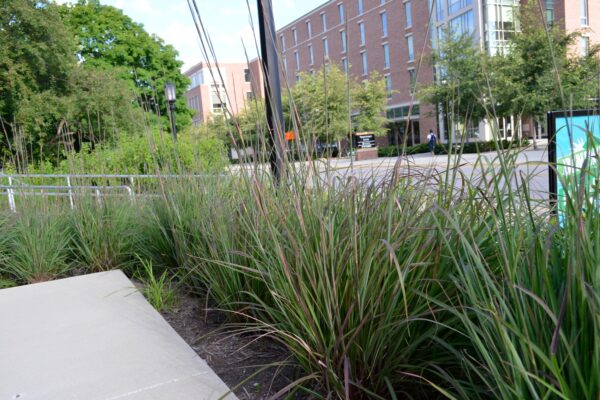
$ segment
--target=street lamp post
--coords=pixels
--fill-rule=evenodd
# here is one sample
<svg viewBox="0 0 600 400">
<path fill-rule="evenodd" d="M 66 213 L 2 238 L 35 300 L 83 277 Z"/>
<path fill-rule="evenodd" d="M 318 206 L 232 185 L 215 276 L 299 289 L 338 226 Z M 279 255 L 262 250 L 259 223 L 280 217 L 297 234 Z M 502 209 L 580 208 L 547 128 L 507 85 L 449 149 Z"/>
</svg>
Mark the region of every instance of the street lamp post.
<svg viewBox="0 0 600 400">
<path fill-rule="evenodd" d="M 176 97 L 175 86 L 172 82 L 168 81 L 164 85 L 165 95 L 166 99 L 169 105 L 170 115 L 171 126 L 174 143 L 177 141 L 177 134 L 175 120 L 175 105 Z"/>
<path fill-rule="evenodd" d="M 285 156 L 283 118 L 277 49 L 275 40 L 276 36 L 271 0 L 257 0 L 258 14 L 258 22 L 260 34 L 262 64 L 265 78 L 264 82 L 267 122 L 271 147 L 270 163 L 276 184 L 279 184 L 284 173 L 284 158 Z"/>
</svg>

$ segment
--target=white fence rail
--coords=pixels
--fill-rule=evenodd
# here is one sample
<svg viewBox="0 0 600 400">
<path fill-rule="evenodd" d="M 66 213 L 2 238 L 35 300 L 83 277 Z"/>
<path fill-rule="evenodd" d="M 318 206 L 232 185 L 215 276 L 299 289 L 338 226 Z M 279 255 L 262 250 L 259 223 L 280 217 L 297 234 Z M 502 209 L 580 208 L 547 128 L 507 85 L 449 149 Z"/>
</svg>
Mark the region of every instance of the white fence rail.
<svg viewBox="0 0 600 400">
<path fill-rule="evenodd" d="M 138 189 L 142 187 L 142 182 L 153 182 L 158 183 L 162 180 L 207 178 L 207 175 L 138 175 L 108 174 L 0 174 L 0 196 L 5 195 L 8 200 L 8 205 L 11 211 L 16 212 L 17 208 L 15 199 L 19 196 L 68 197 L 70 209 L 75 208 L 75 198 L 85 196 L 94 198 L 100 203 L 104 197 L 115 196 L 128 197 L 132 202 L 139 196 L 154 196 L 158 194 L 136 189 L 136 184 Z M 99 181 L 119 180 L 119 184 L 98 184 Z M 61 181 L 65 183 L 55 184 Z"/>
</svg>

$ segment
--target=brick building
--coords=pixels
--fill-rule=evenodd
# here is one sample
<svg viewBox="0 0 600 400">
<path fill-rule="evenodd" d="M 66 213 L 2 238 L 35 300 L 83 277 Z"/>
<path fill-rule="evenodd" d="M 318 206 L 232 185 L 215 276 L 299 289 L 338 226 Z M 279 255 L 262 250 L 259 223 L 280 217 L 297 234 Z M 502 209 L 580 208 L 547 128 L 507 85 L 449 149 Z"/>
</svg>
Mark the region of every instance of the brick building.
<svg viewBox="0 0 600 400">
<path fill-rule="evenodd" d="M 191 80 L 189 88 L 185 94 L 189 107 L 196 111 L 192 121 L 196 126 L 206 122 L 215 115 L 223 115 L 226 109 L 234 116 L 244 109 L 247 101 L 262 95 L 263 85 L 261 67 L 258 58 L 246 63 L 219 63 L 219 69 L 214 64 L 212 70 L 206 63 L 200 62 L 183 73 Z"/>
<path fill-rule="evenodd" d="M 442 140 L 448 140 L 444 120 L 433 106 L 419 103 L 412 92 L 416 84 L 427 85 L 433 82 L 435 73 L 425 59 L 439 40 L 444 27 L 450 25 L 455 32 L 471 32 L 479 44 L 492 54 L 506 45 L 510 37 L 518 28 L 516 20 L 518 8 L 523 0 L 330 0 L 277 31 L 277 37 L 282 59 L 284 82 L 292 86 L 300 73 L 316 71 L 328 62 L 335 63 L 359 81 L 377 70 L 385 79 L 389 94 L 387 117 L 389 121 L 389 142 L 394 143 L 403 141 L 406 135 L 409 144 L 423 142 L 430 128 L 438 132 Z M 600 43 L 600 6 L 590 4 L 600 0 L 542 0 L 549 23 L 559 23 L 567 31 L 583 30 L 584 36 L 579 45 L 579 51 L 586 52 L 591 43 Z M 476 126 L 467 127 L 471 140 L 488 140 L 492 137 L 489 124 L 483 122 Z M 502 136 L 509 138 L 513 134 L 516 121 L 512 118 L 498 121 Z M 523 123 L 523 133 L 527 135 L 531 128 Z"/>
</svg>

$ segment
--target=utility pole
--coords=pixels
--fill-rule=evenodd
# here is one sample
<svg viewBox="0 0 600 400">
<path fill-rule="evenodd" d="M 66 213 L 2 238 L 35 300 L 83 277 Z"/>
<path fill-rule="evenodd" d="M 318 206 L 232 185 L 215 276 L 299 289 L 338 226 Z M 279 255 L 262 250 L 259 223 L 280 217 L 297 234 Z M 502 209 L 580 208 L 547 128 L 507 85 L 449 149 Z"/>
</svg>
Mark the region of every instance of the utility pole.
<svg viewBox="0 0 600 400">
<path fill-rule="evenodd" d="M 280 184 L 284 171 L 285 164 L 284 161 L 285 155 L 283 117 L 277 48 L 276 43 L 276 34 L 271 0 L 257 0 L 258 18 L 258 22 L 260 33 L 262 64 L 264 79 L 264 86 L 267 122 L 269 132 L 270 152 L 270 163 L 273 175 L 276 185 Z"/>
</svg>

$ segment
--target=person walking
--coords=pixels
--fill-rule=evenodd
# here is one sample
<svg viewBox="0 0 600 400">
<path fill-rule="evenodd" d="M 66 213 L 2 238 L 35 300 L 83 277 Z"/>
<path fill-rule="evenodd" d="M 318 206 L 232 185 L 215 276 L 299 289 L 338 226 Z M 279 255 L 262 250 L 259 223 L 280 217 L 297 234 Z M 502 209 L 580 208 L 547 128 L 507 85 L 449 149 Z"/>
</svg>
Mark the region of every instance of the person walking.
<svg viewBox="0 0 600 400">
<path fill-rule="evenodd" d="M 428 144 L 429 150 L 433 156 L 434 154 L 435 156 L 435 149 L 437 142 L 437 138 L 435 134 L 431 128 L 427 137 Z"/>
</svg>

